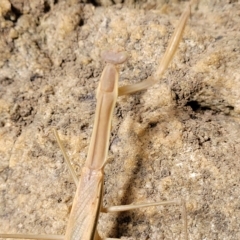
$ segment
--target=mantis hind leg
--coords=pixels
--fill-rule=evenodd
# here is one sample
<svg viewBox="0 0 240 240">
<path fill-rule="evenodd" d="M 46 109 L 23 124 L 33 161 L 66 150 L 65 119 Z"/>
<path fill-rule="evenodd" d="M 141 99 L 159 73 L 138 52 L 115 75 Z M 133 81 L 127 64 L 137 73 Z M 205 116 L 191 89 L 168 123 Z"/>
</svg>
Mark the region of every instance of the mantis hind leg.
<svg viewBox="0 0 240 240">
<path fill-rule="evenodd" d="M 163 205 L 171 205 L 175 204 L 181 206 L 182 208 L 183 227 L 184 237 L 185 240 L 188 240 L 187 223 L 187 218 L 186 205 L 184 200 L 182 198 L 181 200 L 169 201 L 161 202 L 143 203 L 137 203 L 128 205 L 110 206 L 112 207 L 103 208 L 102 211 L 105 212 L 118 212 L 127 211 L 140 208 L 156 206 Z M 103 240 L 113 240 L 117 238 L 115 238 L 107 238 Z"/>
</svg>

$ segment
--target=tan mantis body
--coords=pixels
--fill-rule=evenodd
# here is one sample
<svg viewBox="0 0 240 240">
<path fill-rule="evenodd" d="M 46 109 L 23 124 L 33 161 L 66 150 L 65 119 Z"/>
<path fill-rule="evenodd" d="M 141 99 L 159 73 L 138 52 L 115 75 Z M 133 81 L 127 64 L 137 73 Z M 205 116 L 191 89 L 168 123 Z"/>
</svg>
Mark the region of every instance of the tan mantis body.
<svg viewBox="0 0 240 240">
<path fill-rule="evenodd" d="M 145 89 L 157 82 L 168 66 L 176 50 L 181 39 L 186 22 L 190 14 L 190 3 L 188 7 L 182 15 L 179 24 L 172 37 L 158 69 L 154 75 L 138 84 L 126 86 L 118 88 L 118 82 L 119 76 L 118 71 L 115 65 L 122 63 L 126 60 L 126 53 L 106 53 L 103 58 L 108 62 L 103 71 L 97 91 L 97 104 L 93 131 L 86 162 L 83 168 L 79 182 L 76 180 L 76 176 L 63 149 L 56 131 L 55 134 L 76 184 L 78 185 L 69 219 L 64 240 L 96 240 L 101 239 L 96 229 L 99 215 L 101 210 L 105 212 L 124 211 L 144 207 L 168 204 L 182 204 L 178 201 L 174 201 L 153 203 L 147 203 L 131 205 L 110 207 L 103 209 L 102 206 L 103 181 L 104 177 L 104 166 L 106 163 L 113 111 L 118 96 L 131 93 Z M 7 238 L 11 237 L 18 238 L 57 239 L 63 239 L 63 236 L 57 235 L 47 235 L 43 236 L 26 234 L 0 234 L 0 238 Z M 185 239 L 187 238 L 186 220 L 184 223 Z M 183 210 L 184 218 L 187 211 Z"/>
<path fill-rule="evenodd" d="M 95 123 L 89 148 L 87 159 L 85 165 L 82 170 L 80 181 L 77 188 L 69 221 L 68 222 L 65 239 L 94 239 L 95 231 L 102 202 L 103 180 L 104 173 L 103 172 L 103 168 L 107 158 L 107 152 L 109 143 L 112 115 L 116 102 L 118 94 L 118 72 L 116 68 L 112 63 L 108 63 L 104 69 L 101 77 L 97 92 L 97 104 L 95 118 Z M 121 59 L 117 62 L 125 61 L 126 57 L 123 53 L 118 55 Z"/>
</svg>

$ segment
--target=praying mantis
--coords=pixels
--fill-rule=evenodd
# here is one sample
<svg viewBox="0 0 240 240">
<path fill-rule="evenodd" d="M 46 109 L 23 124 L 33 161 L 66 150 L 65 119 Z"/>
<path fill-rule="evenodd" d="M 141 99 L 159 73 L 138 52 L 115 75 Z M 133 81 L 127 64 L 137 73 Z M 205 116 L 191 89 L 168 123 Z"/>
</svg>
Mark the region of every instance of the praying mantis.
<svg viewBox="0 0 240 240">
<path fill-rule="evenodd" d="M 163 75 L 174 55 L 181 40 L 185 26 L 190 14 L 191 2 L 182 15 L 178 25 L 170 41 L 166 51 L 157 70 L 152 76 L 141 82 L 136 84 L 118 87 L 119 74 L 116 65 L 124 63 L 128 57 L 125 52 L 110 51 L 102 53 L 102 58 L 106 61 L 106 65 L 101 76 L 96 95 L 97 103 L 94 125 L 86 162 L 82 170 L 80 180 L 78 180 L 62 145 L 60 139 L 56 130 L 54 130 L 54 134 L 63 154 L 69 169 L 77 186 L 77 190 L 74 199 L 72 208 L 68 222 L 65 236 L 55 235 L 12 234 L 0 234 L 0 238 L 22 238 L 41 239 L 90 240 L 102 240 L 97 230 L 98 219 L 100 212 L 112 212 L 125 211 L 145 207 L 161 205 L 177 204 L 183 206 L 183 212 L 185 239 L 187 239 L 187 226 L 185 205 L 183 201 L 173 201 L 137 204 L 116 206 L 103 208 L 102 204 L 103 190 L 104 168 L 107 163 L 107 154 L 109 146 L 109 142 L 113 112 L 118 96 L 129 94 L 147 89 L 158 81 Z"/>
</svg>

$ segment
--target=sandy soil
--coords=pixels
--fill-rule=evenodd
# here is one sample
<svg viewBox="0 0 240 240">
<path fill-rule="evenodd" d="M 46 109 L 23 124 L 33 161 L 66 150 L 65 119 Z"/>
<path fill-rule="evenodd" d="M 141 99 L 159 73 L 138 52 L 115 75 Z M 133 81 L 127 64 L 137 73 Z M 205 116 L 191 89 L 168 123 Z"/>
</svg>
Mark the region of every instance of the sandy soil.
<svg viewBox="0 0 240 240">
<path fill-rule="evenodd" d="M 162 1 L 134 2 L 130 1 L 113 5 L 110 1 L 94 2 L 95 6 L 77 1 L 0 0 L 0 233 L 64 234 L 74 194 L 76 189 L 51 130 L 54 126 L 58 131 L 76 170 L 78 175 L 86 157 L 92 129 L 96 102 L 95 92 L 104 64 L 100 57 L 101 50 L 112 48 L 125 49 L 129 54 L 129 60 L 119 67 L 120 73 L 120 85 L 142 81 L 154 73 L 181 14 L 188 2 L 169 1 L 168 5 Z M 104 206 L 181 199 L 186 200 L 189 239 L 200 240 L 216 239 L 233 240 L 240 240 L 240 162 L 240 3 L 236 1 L 214 1 L 202 0 L 192 8 L 192 16 L 186 27 L 183 39 L 169 69 L 159 83 L 145 91 L 127 96 L 119 97 L 113 119 L 113 125 L 109 151 L 109 164 L 105 167 L 104 198 Z M 136 211 L 114 214 L 100 214 L 99 229 L 102 236 L 118 238 L 122 237 L 134 239 L 183 239 L 181 208 L 178 206 L 148 208 Z"/>
</svg>

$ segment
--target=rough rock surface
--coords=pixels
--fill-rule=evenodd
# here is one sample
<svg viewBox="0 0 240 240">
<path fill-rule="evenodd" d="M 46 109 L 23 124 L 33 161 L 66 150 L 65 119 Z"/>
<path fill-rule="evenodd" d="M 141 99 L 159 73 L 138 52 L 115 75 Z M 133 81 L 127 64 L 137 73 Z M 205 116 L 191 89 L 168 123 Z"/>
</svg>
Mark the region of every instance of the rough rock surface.
<svg viewBox="0 0 240 240">
<path fill-rule="evenodd" d="M 61 1 L 45 0 L 0 0 L 0 233 L 19 233 L 64 234 L 74 194 L 76 189 L 51 130 L 54 126 L 58 131 L 76 170 L 79 174 L 86 157 L 92 129 L 96 102 L 95 92 L 104 64 L 100 57 L 101 50 L 112 48 L 125 49 L 129 54 L 129 60 L 119 67 L 120 73 L 120 85 L 143 81 L 155 71 L 181 14 L 187 3 L 175 1 L 144 2 L 136 3 L 132 1 L 110 6 L 111 1 L 95 2 L 95 7 L 91 4 L 80 3 L 76 0 Z M 211 239 L 240 240 L 240 188 L 240 67 L 240 1 L 202 1 L 193 6 L 191 18 L 187 25 L 179 48 L 168 70 L 159 83 L 145 91 L 127 96 L 119 97 L 113 119 L 113 125 L 109 153 L 109 164 L 105 167 L 104 196 L 104 206 L 181 199 L 186 200 L 189 239 Z M 100 214 L 99 230 L 102 236 L 137 239 L 183 239 L 181 210 L 179 206 L 165 206 L 115 214 Z"/>
</svg>

